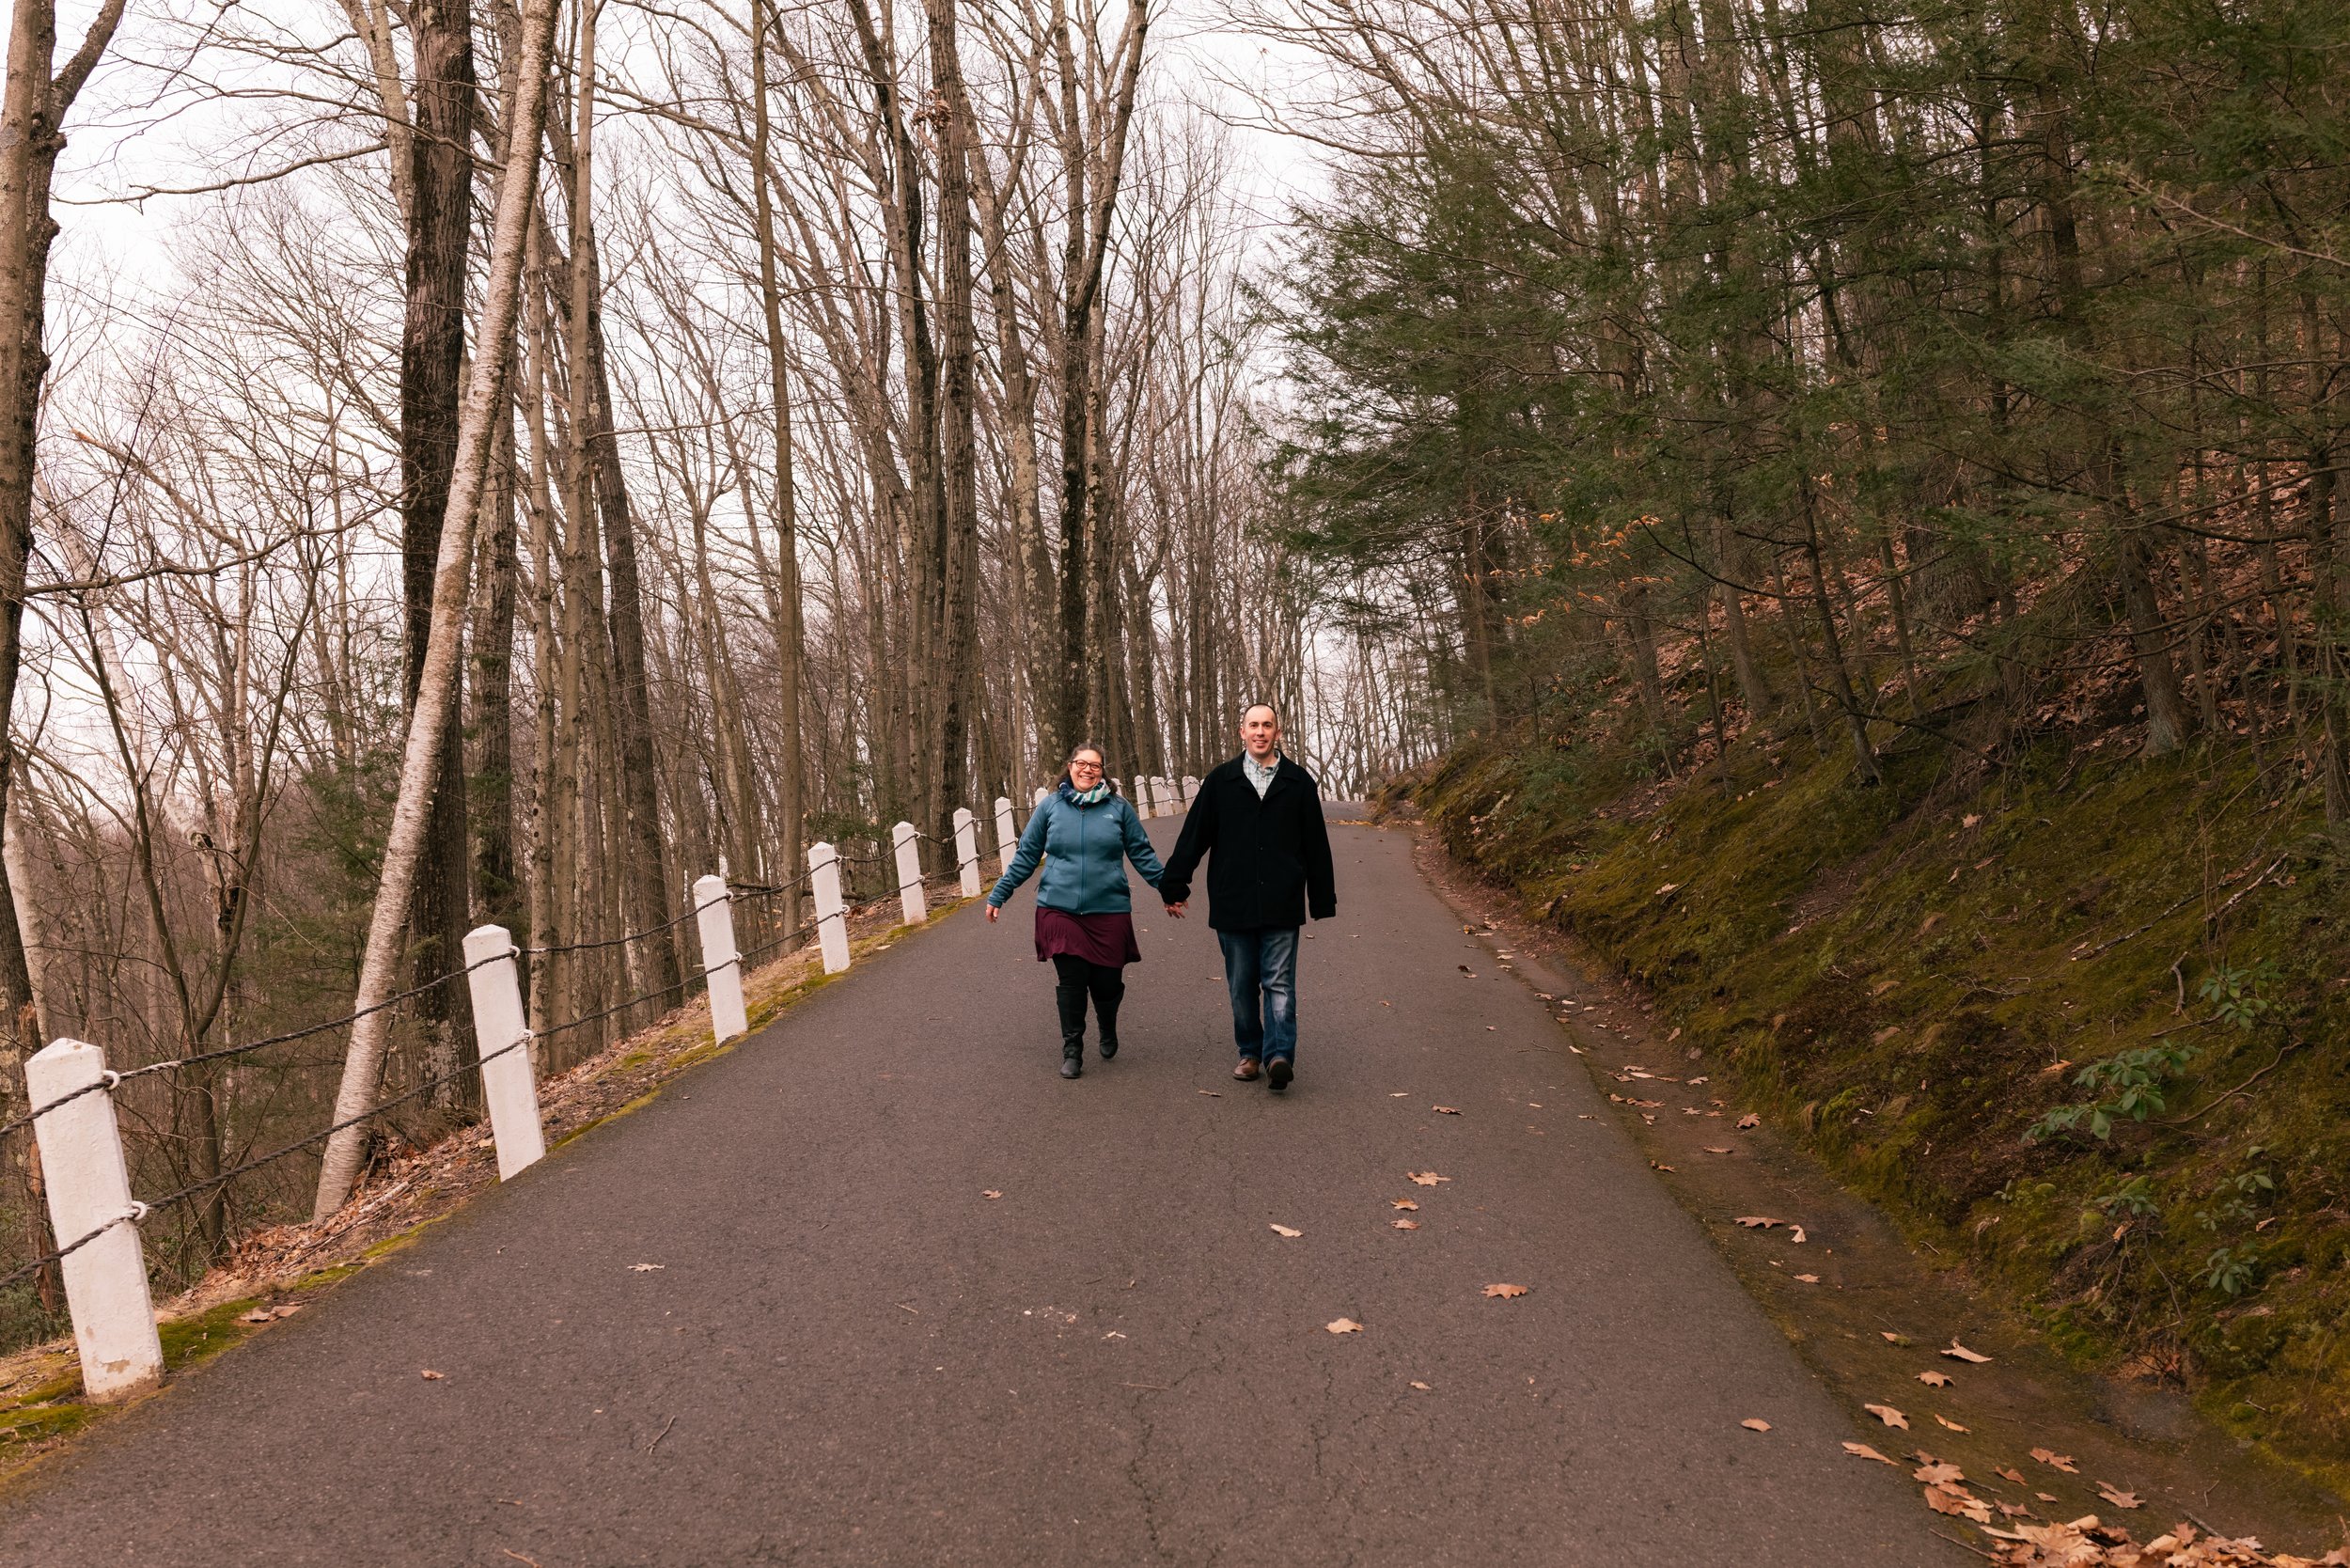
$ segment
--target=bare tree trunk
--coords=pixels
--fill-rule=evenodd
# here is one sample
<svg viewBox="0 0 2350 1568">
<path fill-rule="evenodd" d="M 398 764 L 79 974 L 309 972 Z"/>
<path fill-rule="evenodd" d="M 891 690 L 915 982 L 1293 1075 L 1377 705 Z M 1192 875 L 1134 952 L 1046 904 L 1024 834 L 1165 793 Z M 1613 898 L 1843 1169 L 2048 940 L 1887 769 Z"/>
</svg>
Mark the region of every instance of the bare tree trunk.
<svg viewBox="0 0 2350 1568">
<path fill-rule="evenodd" d="M 977 697 L 976 657 L 979 562 L 976 462 L 971 191 L 965 115 L 952 112 L 939 117 L 943 142 L 938 162 L 940 386 L 939 451 L 942 511 L 938 643 L 933 675 L 940 684 L 937 729 L 939 797 L 933 830 L 943 842 L 951 840 L 955 808 L 972 806 L 969 774 L 970 734 Z M 925 0 L 931 69 L 935 91 L 950 106 L 965 101 L 953 0 Z"/>
<path fill-rule="evenodd" d="M 415 77 L 407 232 L 405 312 L 400 353 L 400 493 L 405 641 L 404 696 L 412 708 L 419 686 L 433 606 L 434 570 L 454 460 L 464 347 L 465 262 L 471 219 L 473 114 L 476 89 L 469 0 L 420 0 L 411 12 Z M 462 733 L 453 725 L 445 733 L 427 852 L 417 878 L 414 909 L 415 977 L 420 985 L 457 968 L 468 915 L 468 856 Z M 469 1011 L 448 985 L 423 992 L 415 1009 L 428 1037 L 429 1076 L 443 1076 L 454 1069 L 471 1034 Z M 433 1096 L 436 1105 L 457 1105 L 461 1087 L 453 1082 Z"/>
<path fill-rule="evenodd" d="M 536 190 L 554 17 L 553 0 L 525 0 L 515 107 L 509 125 L 493 230 L 488 281 L 445 511 L 426 657 L 404 745 L 399 788 L 362 963 L 352 1027 L 334 1114 L 338 1124 L 366 1114 L 382 1070 L 389 1021 L 380 1005 L 390 995 L 426 839 L 444 738 L 454 713 L 473 529 L 487 480 L 494 426 L 505 407 L 504 379 L 517 318 L 521 270 Z M 313 1215 L 321 1220 L 338 1208 L 358 1178 L 368 1133 L 362 1124 L 341 1127 L 328 1140 Z"/>
<path fill-rule="evenodd" d="M 50 249 L 59 229 L 50 212 L 50 188 L 57 157 L 64 146 L 62 119 L 110 42 L 123 13 L 125 0 L 105 0 L 73 56 L 52 77 L 55 33 L 55 0 L 16 0 L 10 20 L 5 96 L 0 105 L 0 811 L 5 811 L 16 764 L 10 726 L 21 665 L 21 629 L 30 549 L 39 412 L 49 359 L 44 347 L 46 271 Z M 39 1043 L 24 1033 L 26 1022 L 36 1016 L 32 982 L 6 862 L 0 859 L 0 1059 L 20 1060 Z"/>
<path fill-rule="evenodd" d="M 1106 126 L 1087 127 L 1079 109 L 1079 81 L 1065 0 L 1054 0 L 1050 25 L 1059 78 L 1067 228 L 1062 256 L 1060 401 L 1061 431 L 1060 687 L 1052 752 L 1062 756 L 1086 734 L 1091 656 L 1088 624 L 1088 590 L 1092 570 L 1089 527 L 1089 452 L 1087 423 L 1095 368 L 1090 352 L 1093 317 L 1106 254 L 1109 224 L 1120 182 L 1149 20 L 1149 0 L 1133 0 L 1114 61 L 1115 90 Z M 1092 180 L 1087 175 L 1098 158 L 1100 168 Z"/>
<path fill-rule="evenodd" d="M 791 388 L 778 280 L 774 211 L 770 186 L 771 131 L 766 77 L 766 31 L 770 10 L 762 0 L 751 0 L 755 141 L 753 165 L 761 299 L 772 403 L 776 545 L 775 632 L 778 664 L 778 701 L 784 724 L 777 746 L 782 760 L 778 784 L 782 861 L 776 879 L 788 882 L 801 867 L 807 802 L 807 774 L 802 726 L 806 649 L 800 573 Z M 786 932 L 797 927 L 799 900 L 796 888 L 779 899 L 776 916 Z"/>
<path fill-rule="evenodd" d="M 468 815 L 473 836 L 473 900 L 483 919 L 523 930 L 513 832 L 512 670 L 517 576 L 516 463 L 511 400 L 499 417 L 494 442 L 480 584 L 471 635 L 471 730 L 475 750 Z"/>
</svg>

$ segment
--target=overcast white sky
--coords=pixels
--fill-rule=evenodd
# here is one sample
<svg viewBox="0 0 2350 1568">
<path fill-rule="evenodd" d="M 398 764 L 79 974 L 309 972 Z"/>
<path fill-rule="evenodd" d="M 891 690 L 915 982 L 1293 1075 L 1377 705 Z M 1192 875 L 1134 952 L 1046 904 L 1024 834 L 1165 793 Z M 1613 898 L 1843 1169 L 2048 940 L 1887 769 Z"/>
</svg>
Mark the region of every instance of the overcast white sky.
<svg viewBox="0 0 2350 1568">
<path fill-rule="evenodd" d="M 61 280 L 95 264 L 135 291 L 146 271 L 167 264 L 165 236 L 191 208 L 191 198 L 164 196 L 134 206 L 118 198 L 139 186 L 200 184 L 238 169 L 220 156 L 231 139 L 229 110 L 212 109 L 157 125 L 150 104 L 163 81 L 140 56 L 151 57 L 156 21 L 165 14 L 218 13 L 213 0 L 132 0 L 115 53 L 68 120 L 69 146 L 58 171 L 55 214 L 63 228 L 57 260 Z M 1291 204 L 1324 189 L 1321 153 L 1309 143 L 1257 128 L 1247 91 L 1273 91 L 1310 71 L 1295 53 L 1236 25 L 1224 0 L 1171 0 L 1153 25 L 1154 89 L 1164 99 L 1186 99 L 1226 113 L 1246 160 L 1246 189 L 1263 240 L 1276 243 Z M 98 0 L 59 0 L 59 59 L 78 45 Z M 283 0 L 243 0 L 248 14 L 286 16 Z M 14 0 L 0 0 L 0 18 L 12 18 Z M 322 20 L 332 0 L 316 0 Z"/>
</svg>

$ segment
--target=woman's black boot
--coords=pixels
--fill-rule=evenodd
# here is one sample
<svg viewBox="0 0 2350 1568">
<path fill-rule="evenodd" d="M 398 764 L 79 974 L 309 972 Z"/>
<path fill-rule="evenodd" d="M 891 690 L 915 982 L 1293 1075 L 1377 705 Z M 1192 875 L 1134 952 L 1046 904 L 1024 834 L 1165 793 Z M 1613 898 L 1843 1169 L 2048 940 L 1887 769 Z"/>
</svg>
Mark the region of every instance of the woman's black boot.
<svg viewBox="0 0 2350 1568">
<path fill-rule="evenodd" d="M 1116 969 L 1097 969 L 1092 979 L 1091 996 L 1099 1029 L 1099 1051 L 1104 1061 L 1113 1058 L 1119 1051 L 1118 1016 L 1124 991 L 1123 980 Z"/>
<path fill-rule="evenodd" d="M 1062 985 L 1056 988 L 1062 1039 L 1062 1060 L 1059 1074 L 1066 1079 L 1081 1076 L 1087 991 L 1083 985 Z"/>
</svg>

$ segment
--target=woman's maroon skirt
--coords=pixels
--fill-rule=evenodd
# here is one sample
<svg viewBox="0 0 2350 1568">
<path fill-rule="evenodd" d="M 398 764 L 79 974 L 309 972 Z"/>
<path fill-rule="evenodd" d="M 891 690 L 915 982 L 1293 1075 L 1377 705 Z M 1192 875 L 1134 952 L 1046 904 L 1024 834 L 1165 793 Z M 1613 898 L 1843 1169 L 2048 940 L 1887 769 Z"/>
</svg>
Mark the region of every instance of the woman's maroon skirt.
<svg viewBox="0 0 2350 1568">
<path fill-rule="evenodd" d="M 1098 965 L 1116 968 L 1141 959 L 1130 913 L 1075 914 L 1038 905 L 1035 916 L 1036 955 L 1041 963 L 1059 954 L 1076 957 Z"/>
</svg>

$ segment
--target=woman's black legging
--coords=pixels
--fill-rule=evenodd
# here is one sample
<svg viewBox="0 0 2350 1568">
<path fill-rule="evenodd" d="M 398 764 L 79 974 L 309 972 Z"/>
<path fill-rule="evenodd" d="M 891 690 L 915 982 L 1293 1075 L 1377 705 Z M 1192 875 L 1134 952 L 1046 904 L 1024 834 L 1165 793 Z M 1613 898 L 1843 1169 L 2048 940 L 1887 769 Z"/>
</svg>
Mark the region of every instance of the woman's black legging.
<svg viewBox="0 0 2350 1568">
<path fill-rule="evenodd" d="M 1073 1015 L 1078 1027 L 1082 1028 L 1084 997 L 1090 996 L 1103 1037 L 1115 1041 L 1119 1010 L 1123 995 L 1122 966 L 1098 964 L 1070 954 L 1057 954 L 1052 957 L 1061 989 L 1073 1004 Z"/>
</svg>

